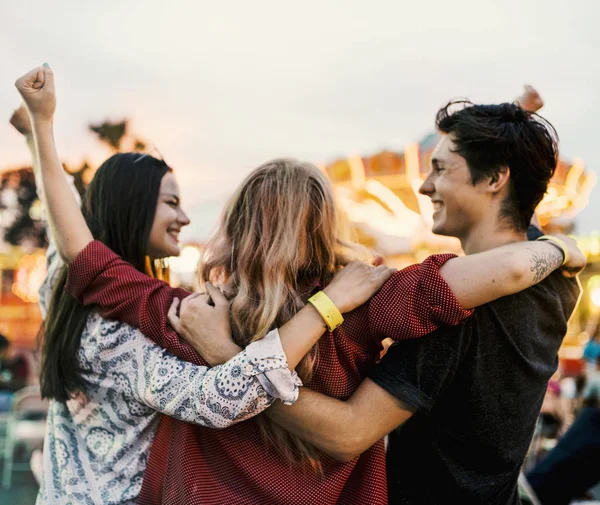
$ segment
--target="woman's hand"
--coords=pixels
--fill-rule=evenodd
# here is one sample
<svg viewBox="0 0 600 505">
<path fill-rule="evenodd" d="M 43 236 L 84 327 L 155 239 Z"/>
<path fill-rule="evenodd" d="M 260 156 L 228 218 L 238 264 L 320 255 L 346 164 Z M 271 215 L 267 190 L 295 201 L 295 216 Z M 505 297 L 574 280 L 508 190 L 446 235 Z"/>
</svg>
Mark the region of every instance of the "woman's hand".
<svg viewBox="0 0 600 505">
<path fill-rule="evenodd" d="M 19 133 L 26 137 L 32 136 L 33 134 L 30 118 L 26 108 L 23 103 L 18 109 L 16 109 L 10 119 L 10 124 L 12 124 Z"/>
<path fill-rule="evenodd" d="M 347 266 L 337 273 L 329 285 L 323 290 L 336 306 L 341 313 L 345 313 L 353 310 L 363 304 L 372 297 L 397 270 L 384 265 L 380 265 L 376 267 L 360 262 L 351 262 Z"/>
<path fill-rule="evenodd" d="M 14 84 L 21 95 L 30 114 L 33 121 L 40 120 L 44 120 L 51 121 L 53 117 L 56 107 L 56 98 L 53 73 L 49 66 L 45 63 L 43 67 L 38 67 L 30 71 L 18 79 Z"/>
<path fill-rule="evenodd" d="M 206 283 L 208 294 L 194 294 L 182 300 L 178 317 L 177 312 L 179 300 L 175 299 L 168 312 L 168 320 L 177 333 L 186 341 L 212 366 L 224 363 L 243 350 L 232 340 L 230 323 L 229 302 L 218 288 Z"/>
</svg>

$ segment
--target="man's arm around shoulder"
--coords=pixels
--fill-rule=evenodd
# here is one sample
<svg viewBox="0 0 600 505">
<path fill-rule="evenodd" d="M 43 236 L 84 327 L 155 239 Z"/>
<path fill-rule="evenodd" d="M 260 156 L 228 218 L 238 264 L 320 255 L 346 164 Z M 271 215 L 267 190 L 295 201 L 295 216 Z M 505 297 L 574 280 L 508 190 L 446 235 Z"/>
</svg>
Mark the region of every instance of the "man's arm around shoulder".
<svg viewBox="0 0 600 505">
<path fill-rule="evenodd" d="M 267 411 L 268 416 L 291 433 L 312 444 L 338 461 L 347 462 L 358 456 L 387 434 L 410 418 L 416 410 L 405 404 L 369 379 L 365 379 L 351 398 L 344 402 L 302 387 L 298 401 L 290 407 L 278 402 Z"/>
<path fill-rule="evenodd" d="M 417 411 L 427 415 L 433 407 L 436 401 L 452 380 L 462 358 L 468 339 L 459 329 L 441 329 L 422 338 L 400 342 L 392 346 L 382 360 L 362 383 L 350 399 L 344 402 L 303 388 L 297 402 L 292 406 L 275 405 L 266 412 L 272 419 L 289 431 L 340 461 L 349 461 L 363 452 L 384 436 L 406 421 Z"/>
</svg>

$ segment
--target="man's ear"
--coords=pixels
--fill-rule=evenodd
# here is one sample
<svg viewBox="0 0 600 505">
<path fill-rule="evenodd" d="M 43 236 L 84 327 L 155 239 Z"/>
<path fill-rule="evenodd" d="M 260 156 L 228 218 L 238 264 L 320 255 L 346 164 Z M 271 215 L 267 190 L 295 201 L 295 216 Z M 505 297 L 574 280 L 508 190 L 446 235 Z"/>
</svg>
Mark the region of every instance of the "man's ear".
<svg viewBox="0 0 600 505">
<path fill-rule="evenodd" d="M 487 191 L 495 194 L 500 192 L 506 187 L 509 182 L 510 178 L 510 170 L 508 166 L 505 166 L 500 168 L 498 172 L 490 177 L 488 183 Z"/>
</svg>

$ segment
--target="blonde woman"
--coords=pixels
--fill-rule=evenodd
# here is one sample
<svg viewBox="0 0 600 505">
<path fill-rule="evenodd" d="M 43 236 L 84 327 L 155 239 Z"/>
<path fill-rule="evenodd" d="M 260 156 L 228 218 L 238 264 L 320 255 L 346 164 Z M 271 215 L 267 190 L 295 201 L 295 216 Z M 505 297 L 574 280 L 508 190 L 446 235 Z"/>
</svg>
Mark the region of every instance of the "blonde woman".
<svg viewBox="0 0 600 505">
<path fill-rule="evenodd" d="M 321 317 L 311 305 L 303 306 L 309 296 L 328 284 L 334 275 L 348 263 L 358 249 L 339 240 L 332 188 L 324 174 L 313 165 L 292 160 L 277 160 L 263 165 L 249 175 L 227 205 L 219 228 L 208 248 L 208 260 L 203 270 L 204 279 L 219 282 L 230 300 L 230 319 L 235 342 L 240 348 L 263 337 L 266 331 L 285 324 L 293 316 L 309 319 Z M 339 463 L 262 419 L 242 423 L 222 432 L 195 427 L 170 418 L 159 427 L 138 503 L 200 504 L 387 504 L 383 442 L 379 442 L 352 462 Z M 470 315 L 470 308 L 532 285 L 562 263 L 562 253 L 548 243 L 514 245 L 463 258 L 440 254 L 393 275 L 376 297 L 347 315 L 341 327 L 324 333 L 317 347 L 296 368 L 308 387 L 342 400 L 353 393 L 377 358 L 384 338 L 397 340 L 421 337 L 443 324 L 458 324 Z M 93 240 L 74 204 L 70 202 L 53 144 L 51 126 L 38 128 L 38 146 L 49 213 L 62 244 L 62 253 L 70 265 L 67 290 L 86 304 L 98 304 L 100 312 L 140 327 L 147 336 L 186 359 L 202 364 L 204 359 L 181 351 L 179 337 L 167 324 L 167 312 L 178 293 L 165 284 L 142 275 L 100 243 Z M 182 328 L 190 328 L 199 323 L 214 337 L 220 333 L 227 342 L 229 328 L 221 328 L 221 319 L 210 317 L 210 308 L 197 304 L 196 322 L 181 320 Z M 551 266 L 543 271 L 531 272 L 531 258 L 541 254 L 552 258 Z M 207 341 L 190 332 L 190 342 L 202 354 Z M 183 300 L 184 310 L 196 303 Z M 35 97 L 30 98 L 33 110 L 38 107 Z"/>
</svg>

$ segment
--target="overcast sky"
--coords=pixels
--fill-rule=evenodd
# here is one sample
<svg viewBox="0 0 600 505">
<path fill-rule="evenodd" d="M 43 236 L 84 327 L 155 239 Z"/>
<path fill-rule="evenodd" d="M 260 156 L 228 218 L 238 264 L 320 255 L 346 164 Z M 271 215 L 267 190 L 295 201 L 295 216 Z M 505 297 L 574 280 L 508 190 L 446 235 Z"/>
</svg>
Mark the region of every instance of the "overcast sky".
<svg viewBox="0 0 600 505">
<path fill-rule="evenodd" d="M 600 114 L 600 3 L 595 0 L 446 1 L 308 0 L 293 3 L 285 0 L 217 1 L 56 0 L 52 1 L 4 0 L 0 1 L 0 118 L 8 119 L 19 100 L 12 82 L 21 74 L 46 60 L 55 69 L 58 90 L 57 137 L 59 152 L 67 162 L 76 163 L 86 158 L 98 164 L 107 154 L 85 127 L 92 120 L 131 118 L 133 132 L 154 143 L 177 172 L 185 205 L 195 220 L 185 238 L 205 238 L 224 199 L 247 172 L 268 159 L 285 154 L 321 163 L 354 153 L 370 154 L 382 148 L 401 149 L 432 129 L 435 110 L 448 99 L 465 96 L 480 102 L 510 101 L 520 93 L 523 82 L 536 85 L 547 103 L 543 113 L 559 130 L 563 157 L 581 156 L 589 168 L 600 171 L 600 144 L 597 133 Z M 0 121 L 0 170 L 29 162 L 25 147 L 8 123 Z M 580 232 L 600 228 L 600 188 L 596 188 L 590 206 L 579 218 Z"/>
</svg>

